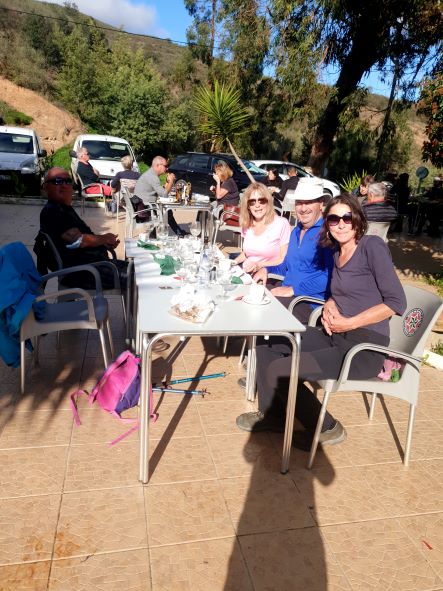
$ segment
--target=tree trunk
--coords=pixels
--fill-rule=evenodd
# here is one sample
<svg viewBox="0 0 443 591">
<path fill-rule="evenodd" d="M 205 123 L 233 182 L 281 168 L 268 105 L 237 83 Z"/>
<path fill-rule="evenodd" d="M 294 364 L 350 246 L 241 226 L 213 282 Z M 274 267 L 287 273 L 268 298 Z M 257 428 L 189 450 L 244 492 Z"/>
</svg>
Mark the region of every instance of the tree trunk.
<svg viewBox="0 0 443 591">
<path fill-rule="evenodd" d="M 248 177 L 251 183 L 255 182 L 255 180 L 238 155 L 229 139 L 227 139 L 227 142 L 231 151 L 231 152 L 239 165 L 241 167 Z"/>
<path fill-rule="evenodd" d="M 328 158 L 333 148 L 334 140 L 339 124 L 339 118 L 346 105 L 345 101 L 356 89 L 364 73 L 370 70 L 377 60 L 376 39 L 371 39 L 367 31 L 356 35 L 357 41 L 354 41 L 350 52 L 343 63 L 339 77 L 335 85 L 335 93 L 330 99 L 317 127 L 308 163 L 314 174 L 322 176 Z"/>
</svg>

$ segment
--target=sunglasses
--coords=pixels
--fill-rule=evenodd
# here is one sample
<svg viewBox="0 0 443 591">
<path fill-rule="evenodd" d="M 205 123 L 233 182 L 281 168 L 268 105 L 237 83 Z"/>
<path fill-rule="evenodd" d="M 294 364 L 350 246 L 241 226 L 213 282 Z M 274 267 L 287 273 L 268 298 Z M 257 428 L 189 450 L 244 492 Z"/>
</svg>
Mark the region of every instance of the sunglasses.
<svg viewBox="0 0 443 591">
<path fill-rule="evenodd" d="M 256 205 L 257 201 L 260 205 L 264 205 L 268 203 L 268 199 L 266 198 L 259 198 L 257 199 L 249 199 L 247 203 L 248 207 L 250 207 L 254 205 Z"/>
<path fill-rule="evenodd" d="M 350 225 L 352 224 L 352 212 L 348 212 L 343 215 L 344 216 L 339 216 L 335 214 L 331 214 L 326 217 L 326 220 L 329 226 L 337 226 L 339 223 L 342 219 L 345 224 Z"/>
<path fill-rule="evenodd" d="M 57 186 L 65 184 L 67 185 L 71 185 L 72 184 L 72 180 L 69 178 L 59 177 L 55 177 L 52 179 L 48 179 L 46 182 Z"/>
</svg>

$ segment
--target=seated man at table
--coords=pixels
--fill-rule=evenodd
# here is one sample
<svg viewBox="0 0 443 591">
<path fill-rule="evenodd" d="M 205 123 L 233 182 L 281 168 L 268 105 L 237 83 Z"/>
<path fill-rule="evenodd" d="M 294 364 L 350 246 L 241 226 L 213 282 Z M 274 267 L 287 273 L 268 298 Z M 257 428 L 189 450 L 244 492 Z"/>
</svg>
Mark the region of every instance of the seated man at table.
<svg viewBox="0 0 443 591">
<path fill-rule="evenodd" d="M 371 183 L 368 187 L 367 199 L 362 204 L 362 208 L 366 218 L 368 221 L 379 222 L 390 222 L 397 218 L 398 214 L 394 206 L 385 200 L 387 191 L 386 186 L 382 183 Z"/>
<path fill-rule="evenodd" d="M 117 267 L 121 280 L 125 278 L 125 273 L 127 265 L 125 261 L 110 259 L 108 250 L 116 248 L 119 243 L 118 236 L 112 233 L 94 234 L 87 224 L 80 218 L 72 206 L 73 194 L 71 178 L 66 170 L 55 166 L 47 171 L 43 187 L 48 199 L 40 214 L 40 229 L 51 237 L 61 257 L 64 267 L 68 267 L 102 261 L 110 261 Z M 92 275 L 87 272 L 79 272 L 68 276 L 65 283 L 75 287 L 90 289 L 95 286 Z M 112 270 L 104 266 L 98 268 L 101 278 L 103 288 L 108 289 L 114 287 Z M 45 255 L 38 237 L 34 249 L 37 255 L 38 259 Z M 48 266 L 51 271 L 57 269 L 53 269 L 48 261 Z"/>
<path fill-rule="evenodd" d="M 146 204 L 156 202 L 158 198 L 162 198 L 167 197 L 172 188 L 175 178 L 174 173 L 168 173 L 168 165 L 166 159 L 161 156 L 156 156 L 153 160 L 150 169 L 141 175 L 136 184 L 134 190 L 134 195 L 140 199 Z M 182 236 L 188 234 L 177 223 L 170 209 L 168 212 L 168 223 L 175 234 Z M 167 172 L 166 182 L 163 187 L 160 182 L 159 176 Z"/>
<path fill-rule="evenodd" d="M 333 265 L 333 257 L 330 249 L 319 246 L 318 241 L 319 234 L 323 224 L 322 209 L 325 196 L 321 184 L 300 184 L 295 193 L 295 206 L 298 222 L 291 235 L 285 260 L 280 265 L 272 267 L 263 267 L 254 276 L 255 281 L 267 282 L 268 272 L 285 276 L 280 287 L 270 287 L 272 294 L 279 299 L 287 307 L 294 297 L 304 295 L 324 299 L 329 296 L 329 287 Z M 302 302 L 294 308 L 294 314 L 302 323 L 306 324 L 313 309 L 311 304 Z"/>
<path fill-rule="evenodd" d="M 94 168 L 92 166 L 89 161 L 90 157 L 87 147 L 82 147 L 77 150 L 77 167 L 76 171 L 81 180 L 83 185 L 93 185 L 86 188 L 85 191 L 88 195 L 95 195 L 102 194 L 108 197 L 111 197 L 111 187 L 100 182 L 99 172 Z"/>
<path fill-rule="evenodd" d="M 280 201 L 284 201 L 283 200 L 288 190 L 296 190 L 300 179 L 297 174 L 297 169 L 293 166 L 287 167 L 288 179 L 283 180 L 280 191 L 278 192 L 274 192 L 273 196 Z"/>
</svg>

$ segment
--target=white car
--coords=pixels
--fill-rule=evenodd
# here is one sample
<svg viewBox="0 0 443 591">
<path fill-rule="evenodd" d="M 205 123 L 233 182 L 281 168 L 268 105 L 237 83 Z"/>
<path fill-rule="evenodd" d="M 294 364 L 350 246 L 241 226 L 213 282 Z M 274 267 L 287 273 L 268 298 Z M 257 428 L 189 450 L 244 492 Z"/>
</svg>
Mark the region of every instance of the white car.
<svg viewBox="0 0 443 591">
<path fill-rule="evenodd" d="M 297 175 L 301 178 L 306 177 L 316 179 L 323 184 L 323 187 L 326 193 L 330 193 L 334 197 L 341 193 L 340 187 L 336 183 L 329 180 L 314 176 L 299 165 L 294 163 L 274 160 L 252 160 L 253 163 L 260 168 L 266 171 L 272 168 L 276 168 L 280 177 L 284 180 L 288 179 L 287 168 L 291 166 L 295 167 L 297 171 Z"/>
<path fill-rule="evenodd" d="M 39 195 L 44 168 L 44 159 L 47 155 L 46 150 L 43 149 L 40 141 L 35 131 L 30 128 L 26 128 L 7 126 L 0 126 L 0 193 L 13 193 L 17 191 L 18 185 L 22 185 L 25 191 L 35 195 Z"/>
<path fill-rule="evenodd" d="M 90 156 L 90 163 L 94 168 L 98 170 L 101 181 L 108 184 L 123 167 L 120 161 L 123 156 L 130 155 L 134 161 L 133 168 L 134 171 L 140 172 L 133 149 L 125 139 L 113 136 L 93 134 L 78 135 L 73 146 L 74 153 L 81 147 L 87 148 Z M 72 158 L 70 167 L 74 170 L 76 166 L 76 158 Z"/>
</svg>

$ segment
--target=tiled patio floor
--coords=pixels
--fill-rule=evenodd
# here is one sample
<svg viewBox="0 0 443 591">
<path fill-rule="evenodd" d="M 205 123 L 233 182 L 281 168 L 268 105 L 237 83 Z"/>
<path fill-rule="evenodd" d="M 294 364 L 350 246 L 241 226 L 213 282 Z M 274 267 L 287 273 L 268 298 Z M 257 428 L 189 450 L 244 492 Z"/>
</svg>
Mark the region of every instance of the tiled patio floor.
<svg viewBox="0 0 443 591">
<path fill-rule="evenodd" d="M 76 332 L 64 334 L 58 351 L 52 334 L 42 339 L 40 367 L 28 367 L 26 396 L 19 396 L 19 371 L 0 365 L 0 591 L 330 591 L 407 591 L 443 590 L 443 373 L 424 366 L 410 468 L 403 468 L 400 451 L 405 439 L 407 407 L 398 400 L 379 400 L 373 423 L 367 420 L 367 402 L 362 394 L 335 394 L 330 409 L 345 424 L 349 434 L 346 443 L 319 453 L 313 471 L 305 470 L 307 454 L 293 449 L 289 474 L 279 474 L 282 436 L 273 434 L 247 434 L 236 429 L 235 417 L 250 407 L 236 381 L 242 372 L 237 359 L 241 343 L 231 339 L 227 357 L 223 355 L 214 340 L 191 340 L 172 367 L 166 362 L 174 344 L 155 361 L 157 377 L 226 371 L 228 377 L 200 382 L 211 391 L 204 399 L 170 394 L 156 400 L 159 419 L 151 428 L 151 483 L 144 487 L 137 481 L 137 434 L 110 448 L 107 443 L 127 428 L 97 408 L 80 403 L 81 427 L 74 426 L 67 396 L 78 387 L 90 388 L 102 370 L 99 342 L 95 335 Z M 21 238 L 30 247 L 38 228 L 38 207 L 1 205 L 0 244 Z M 120 303 L 112 298 L 112 327 L 117 350 L 124 349 L 124 335 Z M 114 222 L 97 210 L 87 210 L 86 218 L 97 232 Z"/>
</svg>

